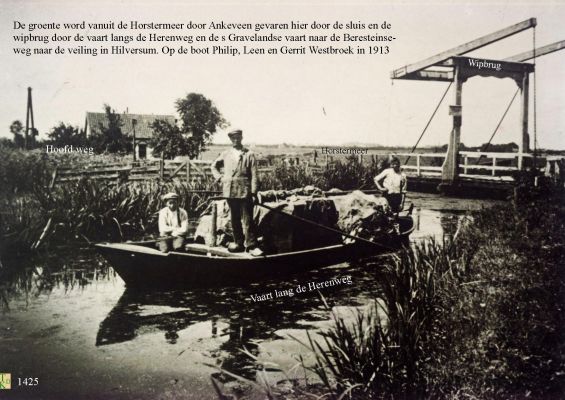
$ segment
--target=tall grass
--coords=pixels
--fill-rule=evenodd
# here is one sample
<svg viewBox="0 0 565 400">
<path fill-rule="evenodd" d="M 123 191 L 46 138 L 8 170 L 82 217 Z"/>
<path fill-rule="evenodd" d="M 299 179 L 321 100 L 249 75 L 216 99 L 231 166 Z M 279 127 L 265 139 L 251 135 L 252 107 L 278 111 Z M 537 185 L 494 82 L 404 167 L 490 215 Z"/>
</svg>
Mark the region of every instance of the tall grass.
<svg viewBox="0 0 565 400">
<path fill-rule="evenodd" d="M 562 311 L 565 307 L 565 228 L 565 211 L 563 193 L 541 191 L 537 197 L 529 196 L 528 201 L 481 211 L 473 214 L 474 222 L 465 227 L 454 239 L 444 243 L 430 241 L 392 257 L 389 261 L 372 267 L 380 270 L 375 277 L 382 285 L 372 310 L 355 315 L 353 322 L 334 314 L 334 326 L 323 334 L 323 341 L 310 340 L 308 346 L 315 354 L 315 364 L 309 366 L 326 386 L 327 394 L 336 398 L 346 395 L 356 399 L 441 398 L 561 398 L 565 391 L 565 383 L 562 372 L 565 368 L 565 340 L 562 329 L 564 319 Z M 379 307 L 384 314 L 387 318 L 379 318 Z"/>
<path fill-rule="evenodd" d="M 39 151 L 25 151 L 16 149 L 12 149 L 0 146 L 0 198 L 7 198 L 12 199 L 22 194 L 31 192 L 38 187 L 44 187 L 48 185 L 54 165 L 52 161 L 46 154 Z"/>
<path fill-rule="evenodd" d="M 323 172 L 324 188 L 328 190 L 334 188 L 338 188 L 343 190 L 364 189 L 369 189 L 375 187 L 373 180 L 383 167 L 382 163 L 377 162 L 376 158 L 371 162 L 362 163 L 357 156 L 350 156 L 343 162 L 339 161 L 331 165 Z"/>
<path fill-rule="evenodd" d="M 438 243 L 432 240 L 390 257 L 384 264 L 373 265 L 369 264 L 367 268 L 378 270 L 376 277 L 381 283 L 381 291 L 369 311 L 355 313 L 353 321 L 333 313 L 334 325 L 329 331 L 322 333 L 323 342 L 310 339 L 309 347 L 316 355 L 316 363 L 310 367 L 336 398 L 346 393 L 354 394 L 354 398 L 367 399 L 386 398 L 393 394 L 415 398 L 423 396 L 426 378 L 421 366 L 425 362 L 438 316 L 437 309 L 442 280 L 449 280 L 460 273 L 460 268 L 470 261 L 472 254 L 462 253 L 460 247 L 451 243 Z"/>
<path fill-rule="evenodd" d="M 382 164 L 375 162 L 363 163 L 359 161 L 358 157 L 352 156 L 343 161 L 337 161 L 328 165 L 320 172 L 316 172 L 310 167 L 306 165 L 290 165 L 280 164 L 275 167 L 273 172 L 261 177 L 260 184 L 262 190 L 271 190 L 290 189 L 312 185 L 325 190 L 336 188 L 344 190 L 361 189 L 366 189 L 374 187 L 373 179 L 382 168 Z"/>
<path fill-rule="evenodd" d="M 0 255 L 27 253 L 32 249 L 77 241 L 130 240 L 138 238 L 145 234 L 156 233 L 157 211 L 164 206 L 161 200 L 162 195 L 169 191 L 175 191 L 181 196 L 180 205 L 196 218 L 199 207 L 210 195 L 196 192 L 200 190 L 214 190 L 219 188 L 214 184 L 188 184 L 158 181 L 108 183 L 100 180 L 82 179 L 78 181 L 59 183 L 52 188 L 49 187 L 56 164 L 72 165 L 76 163 L 84 164 L 84 156 L 76 154 L 46 154 L 44 149 L 29 151 L 0 147 Z M 124 158 L 102 155 L 88 157 L 88 161 L 118 161 Z"/>
<path fill-rule="evenodd" d="M 85 156 L 77 153 L 46 153 L 45 147 L 27 151 L 7 147 L 0 145 L 0 199 L 11 199 L 43 189 L 49 186 L 56 166 L 61 165 L 71 166 L 76 165 L 83 167 L 85 166 Z M 117 162 L 121 162 L 130 157 L 111 154 L 87 155 L 88 162 L 100 163 Z"/>
<path fill-rule="evenodd" d="M 170 191 L 175 191 L 180 197 L 179 205 L 187 210 L 192 217 L 196 217 L 198 210 L 207 199 L 208 195 L 194 192 L 192 187 L 184 183 L 172 182 L 135 182 L 116 185 L 112 183 L 85 179 L 58 185 L 51 190 L 44 187 L 38 188 L 31 194 L 16 200 L 6 201 L 3 205 L 4 212 L 0 215 L 0 234 L 2 238 L 2 254 L 6 254 L 8 248 L 12 254 L 28 251 L 35 247 L 61 244 L 79 240 L 98 241 L 106 240 L 113 241 L 130 240 L 148 234 L 157 234 L 157 213 L 164 205 L 161 196 Z"/>
</svg>

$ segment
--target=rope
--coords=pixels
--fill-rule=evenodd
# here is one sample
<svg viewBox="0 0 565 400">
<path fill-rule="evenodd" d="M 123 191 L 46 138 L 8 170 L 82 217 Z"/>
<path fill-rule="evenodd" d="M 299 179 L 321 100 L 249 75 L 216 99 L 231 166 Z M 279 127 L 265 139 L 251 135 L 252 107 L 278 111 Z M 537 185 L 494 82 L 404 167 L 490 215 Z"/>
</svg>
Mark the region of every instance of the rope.
<svg viewBox="0 0 565 400">
<path fill-rule="evenodd" d="M 395 101 L 395 92 L 394 79 L 391 79 L 390 97 L 390 101 L 388 102 L 387 119 L 387 127 L 386 125 L 387 132 L 391 132 L 392 109 L 392 106 Z"/>
<path fill-rule="evenodd" d="M 503 121 L 508 112 L 516 97 L 520 90 L 519 87 L 514 94 L 506 109 L 498 123 L 491 136 L 485 147 L 484 152 L 486 152 L 491 143 L 492 140 L 497 132 Z M 481 155 L 477 161 L 477 165 L 479 164 L 481 160 L 486 155 Z"/>
<path fill-rule="evenodd" d="M 414 152 L 423 136 L 430 124 L 438 110 L 445 97 L 449 90 L 453 82 L 450 82 L 448 86 L 442 96 L 434 111 L 431 116 L 421 134 L 415 145 L 413 147 L 410 153 L 411 154 Z M 410 155 L 409 155 L 405 161 L 404 164 L 405 165 L 407 164 L 411 157 Z"/>
<path fill-rule="evenodd" d="M 533 160 L 534 166 L 534 170 L 537 165 L 536 161 L 537 155 L 537 134 L 536 101 L 537 103 L 536 94 L 537 89 L 536 78 L 537 74 L 535 70 L 536 62 L 536 27 L 534 24 L 533 31 L 533 56 L 534 74 L 533 87 L 534 85 L 533 102 L 533 106 L 534 110 L 533 111 L 534 147 Z"/>
</svg>

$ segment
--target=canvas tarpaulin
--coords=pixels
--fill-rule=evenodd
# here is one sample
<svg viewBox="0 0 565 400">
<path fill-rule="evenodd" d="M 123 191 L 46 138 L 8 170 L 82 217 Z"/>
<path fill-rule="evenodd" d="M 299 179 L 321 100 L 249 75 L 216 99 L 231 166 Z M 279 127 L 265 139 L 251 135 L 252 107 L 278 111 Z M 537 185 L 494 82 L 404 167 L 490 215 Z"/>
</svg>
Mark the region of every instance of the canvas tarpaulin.
<svg viewBox="0 0 565 400">
<path fill-rule="evenodd" d="M 310 195 L 298 195 L 294 193 L 304 193 L 295 191 L 271 192 L 263 198 L 277 201 L 264 201 L 264 204 L 280 212 L 275 212 L 260 206 L 254 206 L 254 219 L 261 246 L 267 253 L 274 254 L 326 246 L 342 242 L 342 235 L 287 216 L 291 215 L 309 220 L 315 223 L 355 235 L 360 235 L 366 238 L 376 237 L 380 234 L 389 232 L 392 228 L 391 212 L 385 199 L 355 191 L 346 195 L 327 197 L 314 197 Z M 216 200 L 217 213 L 216 226 L 217 239 L 215 245 L 225 245 L 232 239 L 229 209 L 226 200 Z M 209 240 L 211 236 L 211 214 L 209 210 L 200 220 L 195 235 L 196 241 L 205 242 L 210 245 Z M 322 193 L 319 189 L 307 191 L 318 195 Z"/>
</svg>

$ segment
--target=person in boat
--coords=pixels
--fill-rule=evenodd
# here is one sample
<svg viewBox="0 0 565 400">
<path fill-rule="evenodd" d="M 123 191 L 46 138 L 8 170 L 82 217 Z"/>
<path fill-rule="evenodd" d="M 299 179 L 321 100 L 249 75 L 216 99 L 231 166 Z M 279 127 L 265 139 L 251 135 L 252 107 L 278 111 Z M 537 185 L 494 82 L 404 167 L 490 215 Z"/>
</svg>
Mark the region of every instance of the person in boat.
<svg viewBox="0 0 565 400">
<path fill-rule="evenodd" d="M 378 189 L 382 192 L 393 212 L 397 213 L 401 211 L 403 197 L 406 192 L 407 181 L 405 173 L 401 173 L 399 157 L 393 156 L 390 162 L 390 167 L 384 170 L 373 179 Z"/>
<path fill-rule="evenodd" d="M 222 192 L 227 201 L 229 207 L 234 241 L 228 245 L 228 251 L 233 252 L 242 252 L 246 250 L 254 256 L 263 255 L 262 251 L 258 246 L 253 218 L 253 207 L 257 200 L 257 166 L 255 154 L 242 145 L 242 131 L 238 129 L 227 133 L 232 143 L 232 148 L 223 152 L 211 165 L 214 177 L 222 182 Z"/>
<path fill-rule="evenodd" d="M 160 210 L 158 223 L 160 236 L 163 238 L 158 241 L 159 250 L 166 253 L 171 250 L 177 250 L 183 248 L 185 241 L 185 236 L 188 230 L 188 215 L 186 211 L 178 206 L 178 196 L 174 191 L 163 196 L 163 200 L 167 206 Z"/>
</svg>

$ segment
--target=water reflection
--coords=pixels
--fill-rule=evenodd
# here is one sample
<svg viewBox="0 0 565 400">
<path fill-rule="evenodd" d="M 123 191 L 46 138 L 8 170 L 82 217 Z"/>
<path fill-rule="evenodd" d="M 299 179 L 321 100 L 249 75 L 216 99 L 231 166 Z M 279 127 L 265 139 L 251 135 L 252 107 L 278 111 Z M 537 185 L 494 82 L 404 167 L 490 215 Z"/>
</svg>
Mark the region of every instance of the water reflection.
<svg viewBox="0 0 565 400">
<path fill-rule="evenodd" d="M 52 254 L 51 253 L 29 259 L 20 258 L 3 260 L 0 270 L 0 296 L 4 308 L 9 309 L 10 301 L 17 298 L 24 298 L 27 302 L 44 294 L 49 294 L 55 290 L 61 290 L 66 293 L 75 290 L 83 290 L 94 282 L 108 281 L 116 278 L 115 272 L 90 249 L 82 249 L 71 255 Z"/>
<path fill-rule="evenodd" d="M 212 291 L 204 289 L 149 292 L 126 289 L 114 307 L 100 324 L 96 339 L 96 346 L 106 346 L 151 337 L 155 345 L 175 345 L 182 349 L 197 347 L 203 342 L 210 344 L 209 353 L 211 360 L 225 369 L 253 380 L 257 369 L 252 359 L 240 350 L 245 349 L 255 355 L 259 354 L 258 344 L 264 341 L 279 339 L 277 331 L 291 329 L 317 329 L 319 322 L 328 320 L 329 313 L 317 291 L 312 291 L 255 303 L 250 296 L 291 288 L 311 282 L 321 282 L 348 275 L 353 277 L 350 285 L 346 283 L 322 289 L 322 295 L 330 306 L 337 302 L 353 306 L 363 304 L 366 293 L 375 293 L 376 281 L 371 271 L 363 271 L 363 267 L 343 264 L 295 277 L 287 281 L 273 281 L 253 284 L 245 288 L 229 287 Z M 220 374 L 215 374 L 216 378 L 222 380 Z"/>
<path fill-rule="evenodd" d="M 454 236 L 461 225 L 462 220 L 469 217 L 467 212 L 458 210 L 444 210 L 440 212 L 429 210 L 416 209 L 413 214 L 415 229 L 409 239 L 413 242 L 419 242 L 426 239 L 431 238 L 441 242 Z"/>
</svg>

